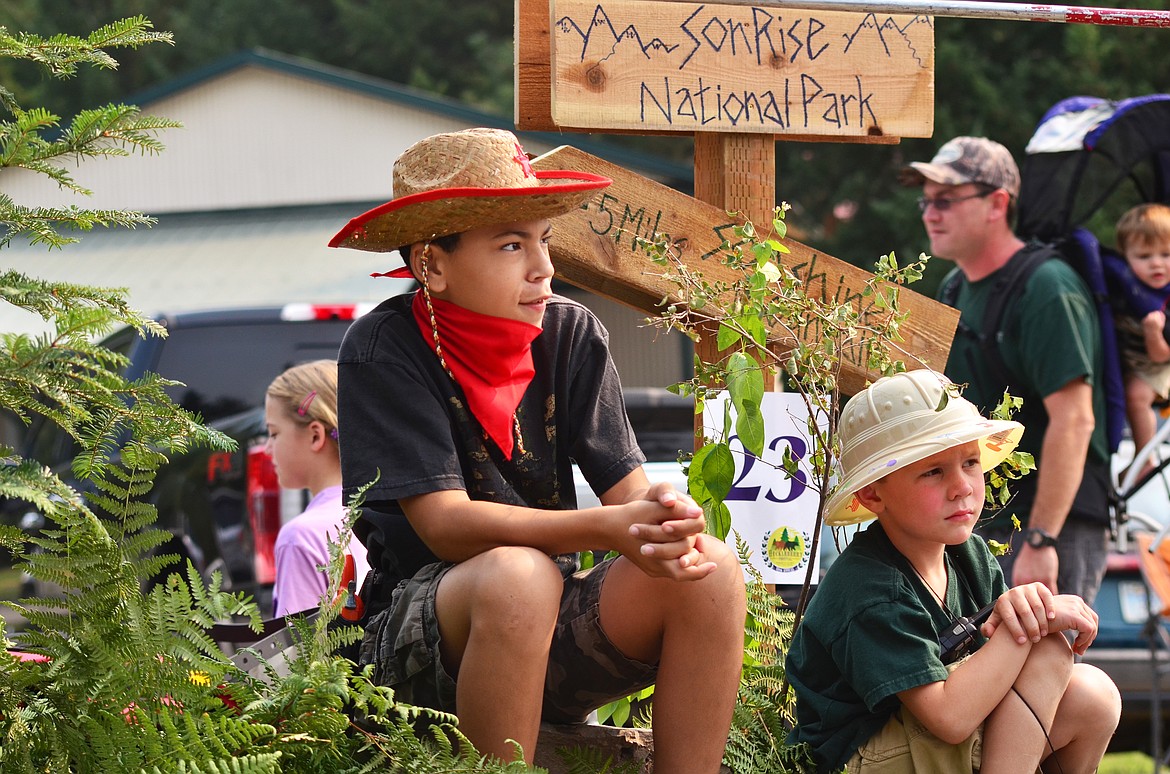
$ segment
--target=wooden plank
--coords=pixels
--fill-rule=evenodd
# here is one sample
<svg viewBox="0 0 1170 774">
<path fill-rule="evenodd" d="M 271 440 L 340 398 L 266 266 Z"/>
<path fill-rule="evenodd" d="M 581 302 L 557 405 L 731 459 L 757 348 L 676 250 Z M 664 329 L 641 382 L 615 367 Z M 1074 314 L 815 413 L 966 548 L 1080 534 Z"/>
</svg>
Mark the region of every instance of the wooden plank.
<svg viewBox="0 0 1170 774">
<path fill-rule="evenodd" d="M 605 175 L 615 182 L 576 210 L 558 219 L 551 250 L 559 278 L 636 309 L 652 314 L 663 299 L 677 296 L 677 288 L 661 277 L 661 272 L 635 244 L 636 237 L 653 238 L 656 233 L 668 235 L 687 267 L 702 271 L 709 280 L 733 281 L 737 274 L 710 257 L 725 239 L 734 240 L 733 227 L 742 223 L 740 218 L 570 146 L 562 146 L 532 161 L 537 169 L 569 169 Z M 902 330 L 905 350 L 939 371 L 944 367 L 958 319 L 957 311 L 903 288 L 900 308 L 911 313 Z M 814 294 L 841 303 L 864 304 L 860 293 L 870 273 L 792 240 L 785 241 L 791 252 L 785 263 Z M 865 371 L 866 343 L 862 338 L 843 350 L 842 390 L 851 395 L 876 375 Z M 815 325 L 802 332 L 807 341 L 819 337 Z M 908 368 L 917 364 L 907 360 Z"/>
<path fill-rule="evenodd" d="M 722 134 L 702 132 L 695 135 L 694 160 L 694 174 L 695 198 L 725 211 L 740 212 L 754 223 L 770 225 L 776 198 L 776 164 L 775 141 L 771 135 L 740 134 Z"/>
<path fill-rule="evenodd" d="M 832 136 L 931 136 L 933 129 L 933 24 L 930 16 L 879 16 L 872 14 L 626 0 L 552 0 L 548 43 L 551 49 L 551 116 L 557 126 L 605 130 L 738 132 Z"/>
<path fill-rule="evenodd" d="M 514 118 L 517 129 L 528 131 L 587 131 L 588 127 L 577 127 L 559 124 L 552 117 L 552 54 L 551 47 L 550 0 L 515 0 L 514 95 Z M 830 136 L 790 131 L 783 132 L 783 139 L 789 141 L 819 142 L 828 141 L 862 144 L 896 144 L 901 138 L 885 129 L 885 133 L 847 136 Z M 613 128 L 606 131 L 616 134 L 638 133 L 671 134 L 691 134 L 694 128 L 680 126 L 676 128 L 634 129 Z"/>
<path fill-rule="evenodd" d="M 771 224 L 776 196 L 776 143 L 771 135 L 696 132 L 694 142 L 694 181 L 695 199 L 713 206 L 720 211 L 741 213 L 755 224 Z M 717 363 L 726 355 L 719 350 L 715 326 L 702 326 L 700 337 L 695 343 L 695 354 L 704 362 Z M 769 369 L 764 372 L 766 390 L 775 387 L 775 374 Z M 699 443 L 703 417 L 696 415 L 696 443 Z"/>
<path fill-rule="evenodd" d="M 553 131 L 558 130 L 551 113 L 551 70 L 550 15 L 549 0 L 515 0 L 514 89 L 514 119 L 518 130 Z"/>
</svg>

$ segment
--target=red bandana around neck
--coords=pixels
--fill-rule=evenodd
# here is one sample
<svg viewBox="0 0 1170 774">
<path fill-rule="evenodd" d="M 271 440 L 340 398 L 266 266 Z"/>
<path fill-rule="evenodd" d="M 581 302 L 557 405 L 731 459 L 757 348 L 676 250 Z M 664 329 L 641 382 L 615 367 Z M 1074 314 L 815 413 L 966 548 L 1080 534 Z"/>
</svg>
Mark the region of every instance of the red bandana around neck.
<svg viewBox="0 0 1170 774">
<path fill-rule="evenodd" d="M 512 459 L 515 438 L 513 431 L 516 410 L 535 373 L 531 352 L 531 342 L 542 332 L 540 327 L 524 322 L 481 314 L 433 297 L 431 301 L 443 356 L 456 382 L 465 394 L 469 409 L 508 460 Z M 423 292 L 420 288 L 412 301 L 413 316 L 430 348 L 435 350 L 435 341 Z"/>
</svg>

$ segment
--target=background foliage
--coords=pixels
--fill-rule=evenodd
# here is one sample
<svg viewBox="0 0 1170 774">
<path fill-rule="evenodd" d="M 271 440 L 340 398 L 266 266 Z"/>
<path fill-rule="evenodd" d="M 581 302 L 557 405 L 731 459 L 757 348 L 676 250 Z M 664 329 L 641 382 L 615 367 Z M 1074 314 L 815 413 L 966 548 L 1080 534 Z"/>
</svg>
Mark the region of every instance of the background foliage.
<svg viewBox="0 0 1170 774">
<path fill-rule="evenodd" d="M 908 161 L 928 159 L 942 142 L 957 134 L 983 134 L 1003 142 L 1021 159 L 1025 143 L 1043 112 L 1060 99 L 1080 93 L 1115 99 L 1168 89 L 1165 70 L 1150 65 L 1163 59 L 1170 33 L 1166 30 L 936 18 L 936 106 L 934 139 L 906 140 L 894 147 L 826 143 L 778 143 L 778 199 L 794 202 L 795 238 L 868 269 L 887 251 L 911 257 L 928 248 L 914 203 L 917 193 L 895 185 L 896 172 Z M 261 46 L 440 93 L 508 117 L 512 113 L 513 0 L 89 0 L 85 3 L 63 3 L 58 0 L 7 0 L 0 9 L 0 25 L 44 34 L 61 31 L 80 35 L 118 18 L 143 13 L 174 35 L 177 45 L 126 52 L 120 72 L 88 71 L 66 84 L 54 83 L 36 68 L 0 63 L 0 82 L 16 85 L 22 100 L 68 115 L 87 105 L 116 101 L 244 48 Z M 692 158 L 689 138 L 653 138 L 656 151 L 684 161 Z M 1103 0 L 1092 5 L 1166 9 L 1167 0 Z M 948 265 L 936 261 L 917 290 L 930 294 Z M 617 138 L 632 143 L 644 138 Z"/>
</svg>

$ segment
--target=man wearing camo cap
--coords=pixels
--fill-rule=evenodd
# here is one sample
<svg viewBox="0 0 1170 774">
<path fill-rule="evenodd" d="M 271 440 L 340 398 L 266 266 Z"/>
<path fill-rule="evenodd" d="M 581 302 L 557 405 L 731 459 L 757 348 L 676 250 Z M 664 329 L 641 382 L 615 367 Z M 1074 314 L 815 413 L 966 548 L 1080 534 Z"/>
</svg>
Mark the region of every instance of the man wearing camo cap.
<svg viewBox="0 0 1170 774">
<path fill-rule="evenodd" d="M 1016 260 L 1024 263 L 1043 248 L 1025 244 L 1012 230 L 1021 178 L 1013 156 L 1003 145 L 982 137 L 957 137 L 944 145 L 930 162 L 914 162 L 901 172 L 902 184 L 923 187 L 919 204 L 932 255 L 955 262 L 956 266 L 942 283 L 938 298 L 961 310 L 961 321 L 944 371 L 954 382 L 968 384 L 964 395 L 986 413 L 997 405 L 1006 389 L 1025 403 L 1017 418 L 1027 428 L 1019 448 L 1034 455 L 1038 470 L 1013 485 L 1014 499 L 978 530 L 986 537 L 1012 544 L 1012 551 L 1000 561 L 1010 585 L 1041 581 L 1055 592 L 1077 594 L 1092 604 L 1104 571 L 1107 547 L 1109 471 L 1105 435 L 1100 332 L 1092 297 L 1077 273 L 1061 260 L 1044 260 L 1020 283 L 1011 282 Z M 991 299 L 1005 295 L 1009 297 L 997 340 L 982 341 L 983 317 Z M 1023 531 L 1013 531 L 1012 516 L 1018 517 Z"/>
</svg>

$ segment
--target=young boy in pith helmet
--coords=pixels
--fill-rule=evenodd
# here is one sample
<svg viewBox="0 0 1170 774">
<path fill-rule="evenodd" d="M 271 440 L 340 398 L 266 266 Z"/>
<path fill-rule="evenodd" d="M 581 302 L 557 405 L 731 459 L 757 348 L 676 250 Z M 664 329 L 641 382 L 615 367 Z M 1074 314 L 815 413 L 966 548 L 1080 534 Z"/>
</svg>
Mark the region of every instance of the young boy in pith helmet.
<svg viewBox="0 0 1170 774">
<path fill-rule="evenodd" d="M 360 657 L 401 701 L 451 711 L 480 751 L 511 760 L 515 739 L 531 762 L 540 721 L 578 722 L 602 704 L 656 682 L 653 714 L 656 769 L 666 772 L 717 772 L 738 687 L 745 611 L 742 570 L 725 544 L 705 534 L 702 510 L 684 493 L 646 479 L 603 327 L 587 308 L 551 293 L 553 218 L 577 208 L 611 181 L 582 172 L 534 171 L 515 137 L 505 130 L 476 129 L 428 137 L 406 150 L 393 165 L 393 200 L 352 220 L 330 245 L 402 253 L 407 265 L 389 274 L 415 277 L 419 291 L 389 299 L 351 326 L 339 355 L 339 418 L 344 490 L 347 496 L 372 481 L 357 529 L 367 547 L 373 573 L 365 595 L 370 615 Z M 571 464 L 576 463 L 604 505 L 577 509 Z M 576 551 L 616 550 L 621 556 L 578 573 Z"/>
<path fill-rule="evenodd" d="M 840 484 L 826 503 L 826 523 L 836 526 L 877 520 L 854 538 L 827 572 L 792 640 L 786 669 L 797 698 L 797 724 L 789 741 L 810 743 L 822 771 L 877 772 L 1033 772 L 1043 763 L 1044 771 L 1089 772 L 1096 770 L 1120 717 L 1120 696 L 1109 678 L 1095 667 L 1074 661 L 1096 637 L 1098 616 L 1078 596 L 1053 594 L 1040 582 L 1009 589 L 983 538 L 971 535 L 985 502 L 984 474 L 1013 451 L 1024 428 L 1016 422 L 987 420 L 940 374 L 924 369 L 880 379 L 847 402 L 839 420 Z M 939 634 L 955 632 L 973 653 L 964 658 L 962 646 L 943 653 Z M 978 631 L 961 625 L 991 602 L 995 607 Z M 1076 632 L 1071 647 L 1063 632 Z"/>
</svg>

